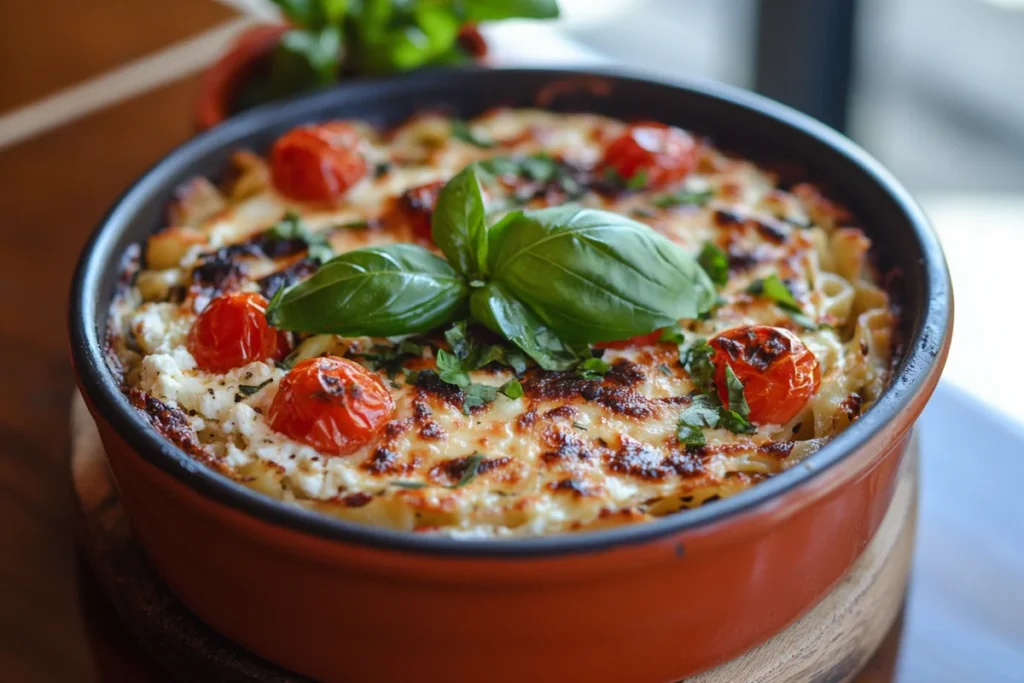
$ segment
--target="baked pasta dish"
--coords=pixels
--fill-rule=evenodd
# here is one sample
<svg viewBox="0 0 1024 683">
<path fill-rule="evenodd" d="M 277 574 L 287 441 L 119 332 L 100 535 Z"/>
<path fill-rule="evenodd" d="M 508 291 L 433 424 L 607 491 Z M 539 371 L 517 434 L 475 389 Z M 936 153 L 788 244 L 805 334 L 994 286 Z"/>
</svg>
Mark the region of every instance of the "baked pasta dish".
<svg viewBox="0 0 1024 683">
<path fill-rule="evenodd" d="M 198 177 L 178 188 L 164 227 L 125 256 L 123 283 L 109 315 L 109 355 L 130 402 L 166 437 L 197 461 L 270 497 L 356 522 L 460 538 L 501 538 L 598 529 L 679 513 L 737 493 L 800 463 L 867 410 L 887 385 L 895 330 L 889 299 L 869 261 L 870 242 L 849 213 L 815 186 L 727 152 L 695 134 L 665 124 L 527 109 L 497 109 L 469 121 L 438 114 L 422 114 L 389 131 L 351 120 L 302 125 L 279 137 L 265 155 L 239 149 L 218 182 Z"/>
</svg>

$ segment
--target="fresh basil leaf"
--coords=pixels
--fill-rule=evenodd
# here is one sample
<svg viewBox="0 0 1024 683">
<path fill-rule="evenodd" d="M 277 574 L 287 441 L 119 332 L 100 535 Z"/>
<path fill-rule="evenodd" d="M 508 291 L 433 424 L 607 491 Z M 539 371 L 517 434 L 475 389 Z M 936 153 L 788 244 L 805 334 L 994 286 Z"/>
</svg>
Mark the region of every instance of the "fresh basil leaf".
<svg viewBox="0 0 1024 683">
<path fill-rule="evenodd" d="M 712 361 L 716 351 L 704 340 L 699 340 L 689 346 L 680 350 L 680 360 L 699 393 L 709 393 L 714 391 L 714 383 L 715 367 Z"/>
<path fill-rule="evenodd" d="M 438 349 L 435 357 L 436 359 L 437 372 L 440 379 L 446 383 L 456 385 L 464 389 L 470 385 L 470 379 L 468 373 L 464 371 L 460 360 L 453 354 L 443 349 Z"/>
<path fill-rule="evenodd" d="M 479 473 L 480 466 L 484 459 L 484 456 L 477 452 L 475 452 L 466 458 L 464 468 L 459 480 L 455 485 L 448 488 L 457 489 L 463 487 L 472 481 Z"/>
<path fill-rule="evenodd" d="M 400 488 L 412 490 L 416 490 L 424 488 L 428 486 L 425 482 L 404 481 L 400 481 L 396 480 L 391 482 L 391 485 Z"/>
<path fill-rule="evenodd" d="M 580 363 L 577 367 L 577 372 L 583 379 L 592 380 L 599 380 L 603 379 L 606 373 L 611 369 L 611 365 L 605 361 L 599 358 L 588 358 Z"/>
<path fill-rule="evenodd" d="M 439 193 L 432 219 L 432 239 L 446 256 L 450 265 L 467 277 L 486 275 L 487 235 L 483 197 L 474 166 L 470 165 L 448 181 Z"/>
<path fill-rule="evenodd" d="M 270 324 L 280 329 L 350 336 L 394 336 L 425 332 L 446 324 L 465 315 L 469 288 L 462 277 L 442 259 L 421 247 L 409 244 L 394 244 L 385 246 L 359 249 L 342 254 L 320 267 L 312 277 L 289 288 L 271 301 L 266 314 Z"/>
<path fill-rule="evenodd" d="M 559 17 L 559 10 L 557 0 L 472 0 L 463 4 L 466 19 L 477 22 L 501 20 L 513 18 L 540 19 L 550 19 Z"/>
<path fill-rule="evenodd" d="M 706 242 L 703 247 L 698 257 L 698 261 L 701 266 L 715 284 L 720 287 L 728 283 L 729 275 L 729 258 L 726 252 L 712 242 Z"/>
<path fill-rule="evenodd" d="M 520 398 L 524 395 L 524 390 L 520 382 L 516 379 L 511 379 L 499 387 L 500 393 L 513 400 Z"/>
<path fill-rule="evenodd" d="M 485 287 L 474 291 L 470 298 L 470 309 L 473 318 L 488 328 L 508 339 L 546 370 L 567 370 L 573 367 L 578 360 L 576 353 L 548 328 L 543 323 L 525 304 L 515 298 L 499 283 L 492 282 Z"/>
<path fill-rule="evenodd" d="M 680 414 L 680 419 L 688 424 L 704 428 L 715 428 L 719 422 L 719 410 L 720 404 L 715 394 L 697 394 L 692 397 L 691 403 Z"/>
<path fill-rule="evenodd" d="M 238 385 L 238 391 L 243 395 L 247 397 L 255 394 L 265 387 L 272 383 L 273 379 L 271 378 L 257 385 L 248 385 L 242 384 Z"/>
<path fill-rule="evenodd" d="M 659 372 L 666 376 L 673 376 L 674 374 L 672 370 L 668 365 L 662 363 L 658 365 Z"/>
<path fill-rule="evenodd" d="M 468 356 L 472 346 L 472 342 L 468 335 L 468 322 L 464 320 L 456 323 L 444 333 L 445 339 L 452 349 L 452 351 L 460 360 L 464 359 Z"/>
<path fill-rule="evenodd" d="M 492 281 L 500 284 L 508 295 L 523 302 L 556 335 L 570 343 L 585 344 L 629 338 L 677 323 L 681 319 L 693 319 L 713 305 L 715 298 L 714 286 L 690 254 L 647 226 L 615 213 L 569 206 L 511 213 L 490 231 L 488 260 Z"/>
<path fill-rule="evenodd" d="M 680 190 L 670 193 L 657 196 L 651 201 L 654 205 L 660 208 L 668 208 L 680 206 L 704 206 L 713 198 L 714 193 L 711 189 L 702 191 Z"/>
<path fill-rule="evenodd" d="M 729 410 L 736 413 L 746 419 L 749 415 L 749 406 L 745 398 L 744 387 L 741 381 L 735 374 L 730 365 L 725 363 L 725 376 Z"/>
<path fill-rule="evenodd" d="M 661 329 L 659 339 L 659 343 L 671 343 L 682 344 L 685 340 L 685 336 L 683 331 L 678 323 L 667 326 Z"/>
<path fill-rule="evenodd" d="M 798 313 L 802 311 L 799 304 L 787 286 L 775 273 L 768 277 L 758 280 L 751 284 L 748 290 L 750 293 L 767 298 L 773 301 L 781 308 L 785 310 Z"/>
<path fill-rule="evenodd" d="M 739 434 L 751 434 L 756 432 L 756 427 L 747 418 L 732 410 L 722 407 L 719 414 L 719 426 L 732 432 Z"/>
<path fill-rule="evenodd" d="M 488 137 L 475 133 L 466 121 L 458 120 L 453 120 L 451 126 L 451 134 L 458 139 L 478 147 L 488 149 L 496 147 L 496 143 Z"/>
<path fill-rule="evenodd" d="M 472 409 L 492 403 L 497 398 L 498 387 L 482 384 L 472 383 L 463 388 L 464 397 L 463 406 L 463 414 L 470 415 Z"/>
<path fill-rule="evenodd" d="M 697 447 L 706 445 L 706 439 L 702 429 L 696 426 L 690 425 L 680 421 L 677 427 L 677 439 L 679 443 L 688 446 Z"/>
</svg>

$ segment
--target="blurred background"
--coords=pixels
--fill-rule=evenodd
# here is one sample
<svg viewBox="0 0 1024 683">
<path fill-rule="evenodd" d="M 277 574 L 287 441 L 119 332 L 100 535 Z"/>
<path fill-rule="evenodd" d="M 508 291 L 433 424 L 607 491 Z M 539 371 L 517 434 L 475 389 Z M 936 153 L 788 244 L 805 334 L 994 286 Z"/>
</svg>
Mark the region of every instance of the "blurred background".
<svg viewBox="0 0 1024 683">
<path fill-rule="evenodd" d="M 843 130 L 879 158 L 914 192 L 1022 192 L 1024 181 L 1024 0 L 605 0 L 564 0 L 566 35 L 597 52 L 621 62 L 667 76 L 694 75 L 754 89 L 801 108 Z"/>
<path fill-rule="evenodd" d="M 498 63 L 614 64 L 669 77 L 689 76 L 719 80 L 778 98 L 842 130 L 880 159 L 917 196 L 937 228 L 949 258 L 957 300 L 957 329 L 944 380 L 921 422 L 924 478 L 916 560 L 896 681 L 927 682 L 1024 682 L 1024 522 L 1018 482 L 1024 481 L 1024 365 L 1006 356 L 1004 341 L 1024 336 L 1024 322 L 1008 284 L 1020 269 L 1018 254 L 1024 253 L 1024 0 L 560 0 L 562 18 L 554 22 L 513 21 L 484 29 Z M 111 203 L 143 170 L 193 134 L 202 76 L 237 38 L 261 23 L 279 21 L 279 13 L 265 0 L 0 0 L 0 298 L 0 373 L 8 388 L 0 396 L 0 681 L 94 681 L 103 657 L 132 668 L 133 656 L 88 577 L 76 572 L 66 426 L 74 381 L 67 359 L 64 316 L 68 281 L 84 240 Z M 151 680 L 131 672 L 119 680 Z"/>
</svg>

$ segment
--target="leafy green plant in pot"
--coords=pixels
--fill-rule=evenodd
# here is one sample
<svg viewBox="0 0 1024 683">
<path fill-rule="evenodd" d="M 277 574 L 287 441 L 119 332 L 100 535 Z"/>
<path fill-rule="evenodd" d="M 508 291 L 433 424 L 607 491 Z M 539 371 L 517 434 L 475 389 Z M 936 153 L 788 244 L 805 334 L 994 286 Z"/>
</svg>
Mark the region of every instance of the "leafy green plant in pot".
<svg viewBox="0 0 1024 683">
<path fill-rule="evenodd" d="M 258 26 L 241 35 L 233 46 L 204 76 L 195 122 L 199 130 L 209 128 L 239 111 L 264 102 L 333 84 L 344 77 L 388 74 L 429 66 L 459 64 L 482 60 L 488 47 L 476 27 L 480 23 L 514 18 L 537 19 L 556 18 L 559 13 L 557 0 L 274 0 L 288 24 Z"/>
</svg>

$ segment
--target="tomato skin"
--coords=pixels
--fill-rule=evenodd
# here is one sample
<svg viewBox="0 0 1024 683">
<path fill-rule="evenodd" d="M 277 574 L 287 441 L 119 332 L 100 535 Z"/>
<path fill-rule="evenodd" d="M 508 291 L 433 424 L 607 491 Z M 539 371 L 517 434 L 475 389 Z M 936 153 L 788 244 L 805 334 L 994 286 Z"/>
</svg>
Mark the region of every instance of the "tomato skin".
<svg viewBox="0 0 1024 683">
<path fill-rule="evenodd" d="M 270 162 L 272 181 L 276 188 L 291 199 L 302 201 L 325 202 L 335 201 L 367 174 L 368 167 L 366 160 L 359 151 L 359 136 L 355 128 L 346 123 L 338 121 L 318 125 L 300 126 L 286 133 L 274 143 L 270 156 Z"/>
<path fill-rule="evenodd" d="M 606 171 L 612 168 L 623 180 L 630 181 L 638 174 L 646 172 L 646 188 L 663 188 L 681 180 L 696 167 L 698 160 L 697 144 L 693 137 L 681 129 L 656 122 L 641 122 L 630 125 L 626 132 L 611 142 L 606 149 L 599 167 Z"/>
<path fill-rule="evenodd" d="M 815 356 L 796 335 L 786 329 L 767 326 L 747 326 L 727 330 L 708 341 L 714 349 L 715 382 L 721 402 L 728 407 L 728 394 L 725 369 L 727 364 L 744 386 L 744 395 L 750 408 L 749 420 L 759 424 L 785 424 L 794 418 L 817 391 L 820 384 L 820 366 Z"/>
<path fill-rule="evenodd" d="M 200 369 L 210 372 L 222 373 L 255 361 L 263 361 L 282 358 L 288 349 L 287 336 L 268 325 L 265 315 L 268 300 L 258 293 L 236 292 L 215 296 L 194 322 L 187 338 L 187 347 Z"/>
<path fill-rule="evenodd" d="M 338 357 L 328 356 L 308 359 L 297 363 L 283 379 L 268 413 L 269 424 L 275 430 L 315 448 L 322 453 L 332 455 L 348 455 L 369 442 L 394 413 L 395 407 L 393 399 L 379 376 L 353 361 Z"/>
<path fill-rule="evenodd" d="M 432 244 L 432 218 L 440 191 L 446 184 L 444 180 L 440 180 L 406 190 L 399 199 L 397 209 L 401 219 L 408 223 L 415 237 L 425 242 Z"/>
<path fill-rule="evenodd" d="M 663 331 L 659 329 L 649 333 L 622 340 L 599 342 L 593 345 L 596 348 L 621 349 L 653 345 L 659 343 Z"/>
</svg>

